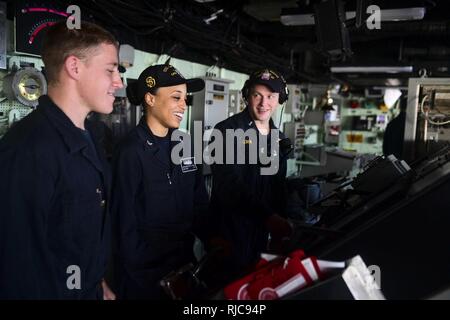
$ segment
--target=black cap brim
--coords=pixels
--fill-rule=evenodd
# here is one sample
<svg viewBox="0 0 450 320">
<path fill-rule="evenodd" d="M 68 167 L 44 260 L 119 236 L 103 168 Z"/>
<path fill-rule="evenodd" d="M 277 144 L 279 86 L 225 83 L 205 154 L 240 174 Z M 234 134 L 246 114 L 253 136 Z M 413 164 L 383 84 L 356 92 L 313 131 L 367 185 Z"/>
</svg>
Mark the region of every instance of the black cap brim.
<svg viewBox="0 0 450 320">
<path fill-rule="evenodd" d="M 194 78 L 192 79 L 188 79 L 186 80 L 187 92 L 197 92 L 203 90 L 205 86 L 205 83 L 203 79 L 198 78 Z"/>
</svg>

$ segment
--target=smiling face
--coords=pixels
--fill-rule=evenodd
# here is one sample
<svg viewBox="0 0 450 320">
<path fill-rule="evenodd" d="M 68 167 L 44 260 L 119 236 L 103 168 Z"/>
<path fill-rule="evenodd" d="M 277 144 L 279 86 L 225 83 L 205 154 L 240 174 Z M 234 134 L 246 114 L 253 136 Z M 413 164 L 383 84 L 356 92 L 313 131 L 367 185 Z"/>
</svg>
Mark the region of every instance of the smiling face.
<svg viewBox="0 0 450 320">
<path fill-rule="evenodd" d="M 263 123 L 268 123 L 272 115 L 275 111 L 278 105 L 279 93 L 273 91 L 266 86 L 259 84 L 255 84 L 250 91 L 250 95 L 248 98 L 248 104 L 249 110 L 253 120 Z"/>
<path fill-rule="evenodd" d="M 182 84 L 174 86 L 158 88 L 156 94 L 147 93 L 145 96 L 145 101 L 148 107 L 147 120 L 149 122 L 151 130 L 157 135 L 163 135 L 169 128 L 179 128 L 180 124 L 183 119 L 187 107 L 186 102 L 187 89 L 185 84 Z"/>
<path fill-rule="evenodd" d="M 112 112 L 115 98 L 114 95 L 115 91 L 123 87 L 122 81 L 118 69 L 118 55 L 116 47 L 111 44 L 100 44 L 93 53 L 93 55 L 80 63 L 80 80 L 78 83 L 80 96 L 83 103 L 89 111 L 93 111 L 105 114 Z"/>
</svg>

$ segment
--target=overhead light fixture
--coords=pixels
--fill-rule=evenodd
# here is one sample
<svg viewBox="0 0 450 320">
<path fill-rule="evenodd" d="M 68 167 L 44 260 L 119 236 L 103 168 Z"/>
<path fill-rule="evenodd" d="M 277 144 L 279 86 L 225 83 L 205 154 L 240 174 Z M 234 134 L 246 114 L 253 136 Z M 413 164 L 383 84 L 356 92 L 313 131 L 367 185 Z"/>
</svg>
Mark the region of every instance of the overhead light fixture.
<svg viewBox="0 0 450 320">
<path fill-rule="evenodd" d="M 330 67 L 330 71 L 333 73 L 410 73 L 414 70 L 412 66 L 336 66 L 334 67 Z"/>
<path fill-rule="evenodd" d="M 381 10 L 381 21 L 395 21 L 416 20 L 421 20 L 425 17 L 426 9 L 423 7 L 412 7 L 414 8 L 393 9 L 389 9 Z"/>
<path fill-rule="evenodd" d="M 300 14 L 294 13 L 297 9 L 293 9 L 289 8 L 290 9 L 282 9 L 282 13 L 280 17 L 280 22 L 284 25 L 290 26 L 303 25 L 313 25 L 315 24 L 314 13 L 308 13 Z M 352 18 L 351 13 L 352 12 L 346 12 L 346 20 L 350 19 Z M 353 12 L 353 18 L 356 16 L 355 12 Z M 287 13 L 283 13 L 284 10 Z M 292 13 L 288 13 L 288 11 L 290 12 Z"/>
<path fill-rule="evenodd" d="M 424 18 L 426 11 L 425 7 L 413 7 L 409 8 L 387 9 L 381 9 L 380 13 L 380 17 L 381 21 L 395 21 L 416 20 L 420 20 Z M 314 17 L 314 13 L 300 13 L 297 8 L 283 8 L 281 13 L 280 20 L 283 25 L 291 26 L 306 25 L 315 25 Z M 347 11 L 345 15 L 347 20 L 356 18 L 356 11 Z"/>
<path fill-rule="evenodd" d="M 314 25 L 315 23 L 314 18 L 314 14 L 287 14 L 285 15 L 281 15 L 280 18 L 280 22 L 284 25 L 288 26 L 305 25 Z"/>
</svg>

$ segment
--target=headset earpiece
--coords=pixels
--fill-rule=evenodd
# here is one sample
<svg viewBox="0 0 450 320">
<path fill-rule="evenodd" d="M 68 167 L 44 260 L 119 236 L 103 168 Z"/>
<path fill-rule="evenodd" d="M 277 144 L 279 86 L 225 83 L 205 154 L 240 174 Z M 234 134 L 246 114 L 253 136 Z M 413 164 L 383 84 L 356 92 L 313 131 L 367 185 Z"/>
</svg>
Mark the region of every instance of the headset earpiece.
<svg viewBox="0 0 450 320">
<path fill-rule="evenodd" d="M 283 86 L 282 92 L 279 93 L 279 103 L 280 105 L 284 103 L 288 100 L 289 95 L 289 91 L 287 85 L 287 84 L 283 76 L 281 75 L 279 75 L 279 78 L 282 80 Z"/>
</svg>

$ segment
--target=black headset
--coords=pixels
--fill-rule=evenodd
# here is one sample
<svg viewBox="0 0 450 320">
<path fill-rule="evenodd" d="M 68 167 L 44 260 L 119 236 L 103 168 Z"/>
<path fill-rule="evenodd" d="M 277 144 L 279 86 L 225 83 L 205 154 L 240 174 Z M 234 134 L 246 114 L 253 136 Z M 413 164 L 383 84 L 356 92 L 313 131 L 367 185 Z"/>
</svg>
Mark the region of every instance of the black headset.
<svg viewBox="0 0 450 320">
<path fill-rule="evenodd" d="M 276 79 L 280 79 L 282 81 L 283 85 L 281 92 L 279 92 L 279 104 L 282 104 L 287 101 L 289 96 L 289 92 L 286 81 L 282 75 L 270 69 L 263 69 L 255 71 L 251 74 L 249 79 L 245 81 L 244 85 L 241 91 L 242 91 L 242 96 L 245 102 L 248 103 L 248 97 L 250 93 L 250 91 L 249 93 L 251 87 L 254 83 L 256 79 L 260 77 L 264 72 L 267 72 Z"/>
</svg>

